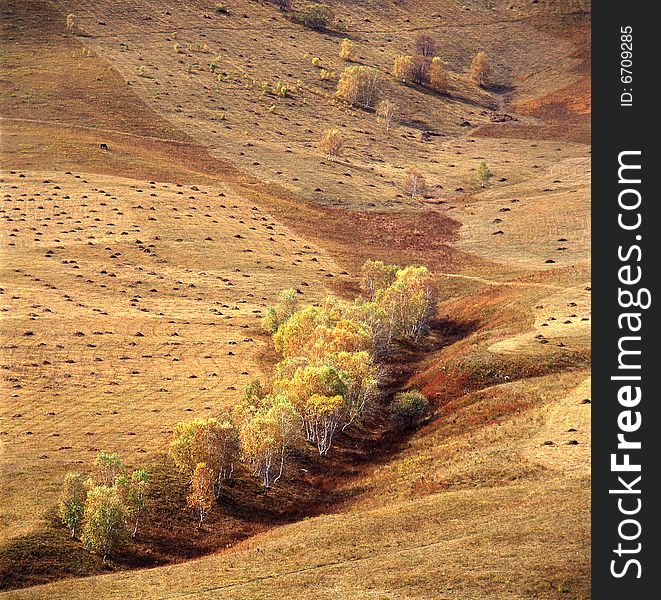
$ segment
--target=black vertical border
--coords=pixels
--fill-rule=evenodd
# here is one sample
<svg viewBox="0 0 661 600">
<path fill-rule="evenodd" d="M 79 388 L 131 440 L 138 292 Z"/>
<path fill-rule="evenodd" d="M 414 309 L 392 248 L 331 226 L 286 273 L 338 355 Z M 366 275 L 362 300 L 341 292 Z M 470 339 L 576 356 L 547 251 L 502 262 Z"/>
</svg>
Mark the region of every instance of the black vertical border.
<svg viewBox="0 0 661 600">
<path fill-rule="evenodd" d="M 661 347 L 656 306 L 661 300 L 657 290 L 661 269 L 661 248 L 656 211 L 661 195 L 656 184 L 661 167 L 656 159 L 656 138 L 661 130 L 658 107 L 660 73 L 654 68 L 661 31 L 661 23 L 653 17 L 655 3 L 631 0 L 618 3 L 599 1 L 592 3 L 592 248 L 593 252 L 592 281 L 593 314 L 592 415 L 592 597 L 599 600 L 614 598 L 644 600 L 661 597 L 661 542 L 659 529 L 661 444 L 660 393 L 656 373 L 661 371 Z M 636 409 L 642 412 L 642 429 L 627 436 L 642 441 L 642 450 L 630 452 L 632 462 L 640 461 L 642 510 L 635 517 L 642 526 L 642 534 L 636 542 L 621 542 L 633 548 L 637 542 L 641 543 L 640 553 L 630 555 L 642 564 L 642 578 L 636 578 L 637 569 L 631 567 L 625 577 L 617 578 L 611 574 L 611 561 L 616 558 L 620 569 L 625 562 L 614 553 L 620 540 L 617 526 L 627 517 L 618 511 L 617 496 L 608 492 L 618 486 L 618 474 L 610 471 L 611 453 L 617 452 L 618 416 L 623 407 L 618 404 L 617 392 L 621 384 L 609 378 L 617 374 L 619 329 L 617 316 L 626 311 L 618 302 L 618 269 L 622 264 L 618 257 L 618 246 L 632 246 L 636 235 L 640 235 L 642 278 L 641 285 L 651 290 L 652 304 L 648 310 L 641 310 L 643 322 L 641 371 L 642 401 Z M 628 232 L 618 227 L 618 194 L 624 187 L 618 183 L 618 153 L 640 149 L 642 185 L 635 186 L 642 194 L 642 225 L 638 231 Z M 626 86 L 620 79 L 621 28 L 628 26 L 633 29 L 633 81 Z M 620 96 L 625 88 L 633 88 L 633 107 L 620 106 Z"/>
</svg>

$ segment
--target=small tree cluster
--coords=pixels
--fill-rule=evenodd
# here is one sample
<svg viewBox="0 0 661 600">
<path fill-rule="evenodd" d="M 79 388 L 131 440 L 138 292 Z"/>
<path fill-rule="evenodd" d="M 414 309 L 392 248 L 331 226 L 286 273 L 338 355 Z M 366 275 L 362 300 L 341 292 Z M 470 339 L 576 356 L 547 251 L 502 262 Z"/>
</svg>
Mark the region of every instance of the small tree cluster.
<svg viewBox="0 0 661 600">
<path fill-rule="evenodd" d="M 379 89 L 379 75 L 377 70 L 371 67 L 363 66 L 350 66 L 345 69 L 340 76 L 337 87 L 337 95 L 352 104 L 368 108 L 372 107 L 377 98 Z"/>
<path fill-rule="evenodd" d="M 433 37 L 424 33 L 417 36 L 415 42 L 415 55 L 401 55 L 396 58 L 392 70 L 392 74 L 403 83 L 415 83 L 419 85 L 426 85 L 438 92 L 446 92 L 448 83 L 447 71 L 439 57 L 435 56 L 437 45 Z"/>
<path fill-rule="evenodd" d="M 320 150 L 331 160 L 335 160 L 341 153 L 344 143 L 343 139 L 340 133 L 337 129 L 330 129 L 323 132 L 319 145 Z"/>
<path fill-rule="evenodd" d="M 192 483 L 195 471 L 200 464 L 204 464 L 207 471 L 211 474 L 212 488 L 214 496 L 218 498 L 222 489 L 223 482 L 232 477 L 235 466 L 239 460 L 240 449 L 238 427 L 229 415 L 224 415 L 219 418 L 197 419 L 177 424 L 173 433 L 173 438 L 170 444 L 169 453 L 178 469 L 189 477 Z"/>
<path fill-rule="evenodd" d="M 305 7 L 297 12 L 294 18 L 295 21 L 304 26 L 319 31 L 326 30 L 333 23 L 335 16 L 331 7 L 325 4 L 316 3 Z"/>
<path fill-rule="evenodd" d="M 72 538 L 81 527 L 80 538 L 85 548 L 102 556 L 104 560 L 124 545 L 130 536 L 136 536 L 140 519 L 147 510 L 150 485 L 150 474 L 143 469 L 134 470 L 128 477 L 123 464 L 117 453 L 100 452 L 95 459 L 96 472 L 86 480 L 79 472 L 70 472 L 66 474 L 59 498 L 58 509 L 62 522 L 71 532 Z"/>
<path fill-rule="evenodd" d="M 266 314 L 262 320 L 261 325 L 267 332 L 272 334 L 276 332 L 279 326 L 287 320 L 298 308 L 298 299 L 296 291 L 290 288 L 281 292 L 279 296 L 276 304 L 268 308 Z"/>
</svg>

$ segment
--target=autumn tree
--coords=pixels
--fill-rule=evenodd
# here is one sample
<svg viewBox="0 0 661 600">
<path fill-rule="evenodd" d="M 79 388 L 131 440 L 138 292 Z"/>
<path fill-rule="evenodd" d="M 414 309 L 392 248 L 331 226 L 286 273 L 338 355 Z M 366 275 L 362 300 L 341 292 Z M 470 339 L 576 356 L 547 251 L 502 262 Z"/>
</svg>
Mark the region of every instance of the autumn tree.
<svg viewBox="0 0 661 600">
<path fill-rule="evenodd" d="M 398 55 L 393 63 L 392 72 L 393 76 L 403 83 L 408 83 L 412 81 L 413 73 L 413 57 L 408 55 Z"/>
<path fill-rule="evenodd" d="M 135 538 L 137 534 L 140 519 L 147 510 L 148 506 L 148 497 L 150 489 L 151 477 L 149 473 L 143 469 L 137 469 L 131 473 L 130 479 L 122 475 L 118 476 L 115 483 L 123 503 L 127 510 L 127 517 L 132 526 L 131 537 Z"/>
<path fill-rule="evenodd" d="M 481 183 L 481 187 L 486 187 L 485 186 L 493 176 L 492 172 L 489 169 L 485 161 L 481 161 L 478 166 L 477 171 L 477 175 L 478 179 Z"/>
<path fill-rule="evenodd" d="M 363 265 L 361 269 L 362 279 L 362 287 L 372 302 L 375 298 L 377 293 L 389 287 L 395 280 L 397 271 L 401 269 L 396 265 L 388 265 L 379 260 L 367 260 Z"/>
<path fill-rule="evenodd" d="M 448 77 L 447 72 L 440 58 L 435 56 L 431 61 L 429 73 L 429 86 L 436 91 L 442 93 L 447 92 L 448 86 Z"/>
<path fill-rule="evenodd" d="M 431 35 L 424 33 L 419 33 L 415 40 L 415 49 L 417 54 L 424 57 L 431 57 L 435 55 L 437 45 L 435 39 Z"/>
<path fill-rule="evenodd" d="M 411 198 L 415 198 L 420 195 L 424 195 L 426 191 L 426 181 L 420 170 L 413 166 L 406 168 L 405 173 L 404 190 Z"/>
<path fill-rule="evenodd" d="M 298 304 L 298 297 L 296 291 L 290 288 L 282 291 L 279 295 L 277 303 L 275 305 L 268 308 L 265 316 L 262 320 L 261 325 L 263 329 L 272 334 L 297 310 Z"/>
<path fill-rule="evenodd" d="M 384 125 L 386 131 L 390 130 L 392 126 L 397 109 L 397 107 L 395 103 L 387 99 L 385 99 L 378 104 L 377 109 L 377 117 L 380 122 Z"/>
<path fill-rule="evenodd" d="M 337 129 L 329 129 L 324 131 L 319 143 L 319 149 L 331 160 L 335 160 L 341 153 L 344 143 L 342 136 Z"/>
<path fill-rule="evenodd" d="M 345 69 L 340 76 L 337 87 L 337 95 L 343 99 L 353 104 L 367 108 L 372 107 L 377 98 L 379 87 L 379 75 L 377 70 L 371 67 L 363 66 L 350 66 Z"/>
<path fill-rule="evenodd" d="M 199 516 L 198 529 L 201 529 L 206 516 L 213 506 L 214 499 L 213 488 L 213 483 L 214 477 L 211 471 L 204 462 L 195 465 L 191 482 L 191 492 L 187 498 L 187 502 L 189 506 L 197 511 Z"/>
<path fill-rule="evenodd" d="M 119 454 L 115 452 L 111 453 L 101 450 L 95 459 L 94 464 L 97 469 L 98 479 L 98 483 L 107 487 L 112 487 L 115 483 L 116 478 L 124 473 L 124 466 Z"/>
<path fill-rule="evenodd" d="M 275 388 L 290 400 L 301 420 L 306 438 L 309 442 L 316 443 L 320 455 L 326 455 L 331 446 L 333 437 L 338 426 L 342 420 L 347 408 L 344 396 L 347 390 L 347 383 L 339 370 L 334 367 L 322 364 L 318 365 L 310 364 L 297 368 L 290 379 L 275 381 Z"/>
<path fill-rule="evenodd" d="M 431 318 L 435 310 L 436 296 L 436 287 L 427 268 L 423 266 L 410 266 L 397 271 L 395 280 L 391 285 L 377 293 L 376 302 L 387 316 L 390 339 L 405 338 L 410 338 L 417 341 L 427 329 Z"/>
<path fill-rule="evenodd" d="M 355 46 L 353 42 L 348 38 L 344 38 L 340 45 L 339 53 L 339 57 L 343 60 L 350 62 L 354 61 L 355 55 Z"/>
<path fill-rule="evenodd" d="M 473 58 L 470 69 L 470 76 L 473 82 L 480 87 L 487 88 L 491 85 L 492 77 L 492 68 L 484 52 L 480 52 Z"/>
<path fill-rule="evenodd" d="M 169 449 L 169 453 L 178 468 L 192 478 L 198 464 L 204 463 L 206 469 L 211 473 L 214 496 L 218 497 L 221 491 L 224 480 L 232 477 L 240 453 L 239 436 L 237 427 L 227 414 L 219 418 L 199 419 L 178 423 L 175 428 Z"/>
<path fill-rule="evenodd" d="M 104 563 L 107 558 L 124 545 L 127 539 L 127 510 L 119 495 L 117 488 L 104 485 L 99 485 L 88 491 L 84 509 L 84 522 L 81 537 L 84 547 L 102 556 Z"/>
<path fill-rule="evenodd" d="M 83 514 L 87 492 L 84 482 L 83 476 L 77 472 L 70 472 L 65 475 L 63 486 L 59 498 L 58 509 L 59 515 L 64 525 L 71 530 L 71 538 L 75 537 L 76 530 L 83 520 Z"/>
<path fill-rule="evenodd" d="M 299 422 L 292 405 L 285 395 L 274 395 L 265 397 L 262 403 L 244 423 L 241 432 L 242 456 L 251 467 L 254 475 L 260 478 L 265 492 L 282 477 L 284 471 L 285 463 L 289 450 L 296 445 L 296 440 L 299 430 Z"/>
</svg>

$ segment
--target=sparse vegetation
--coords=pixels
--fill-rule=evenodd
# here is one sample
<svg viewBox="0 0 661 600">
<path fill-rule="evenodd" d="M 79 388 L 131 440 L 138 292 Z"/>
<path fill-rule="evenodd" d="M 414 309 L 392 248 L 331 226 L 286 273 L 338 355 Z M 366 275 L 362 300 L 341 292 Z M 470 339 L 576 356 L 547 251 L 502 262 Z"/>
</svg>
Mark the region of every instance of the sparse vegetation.
<svg viewBox="0 0 661 600">
<path fill-rule="evenodd" d="M 319 145 L 320 150 L 330 159 L 333 160 L 340 156 L 344 143 L 342 136 L 337 129 L 331 129 L 323 132 Z"/>
<path fill-rule="evenodd" d="M 293 0 L 274 0 L 274 2 L 278 9 L 283 12 L 286 12 L 291 10 L 293 2 Z"/>
<path fill-rule="evenodd" d="M 303 565 L 333 564 L 334 589 L 355 595 L 442 597 L 451 591 L 468 596 L 588 596 L 589 388 L 575 389 L 588 374 L 589 287 L 585 198 L 590 197 L 582 177 L 589 165 L 587 121 L 581 111 L 589 109 L 583 15 L 546 14 L 544 31 L 511 17 L 505 4 L 471 3 L 469 9 L 418 4 L 334 5 L 336 31 L 315 34 L 293 22 L 302 0 L 289 12 L 258 2 L 129 3 L 125 12 L 105 0 L 86 4 L 70 30 L 53 2 L 12 2 L 7 5 L 11 70 L 6 72 L 2 250 L 10 267 L 3 272 L 2 347 L 9 353 L 1 366 L 8 393 L 3 417 L 3 541 L 0 549 L 0 588 L 20 587 L 62 580 L 15 596 L 104 598 L 105 588 L 132 597 L 152 588 L 176 595 L 252 581 L 242 594 L 266 595 L 276 579 L 281 597 L 306 597 L 324 570 L 297 571 Z M 209 475 L 201 531 L 199 505 L 186 508 L 196 465 L 202 460 L 210 471 L 217 471 L 204 452 L 192 468 L 177 471 L 165 450 L 180 420 L 230 422 L 237 455 L 227 478 Z M 453 97 L 446 100 L 412 82 L 413 55 L 402 86 L 389 78 L 368 111 L 334 94 L 338 76 L 352 63 L 386 69 L 398 51 L 424 57 L 431 63 L 425 87 Z M 109 482 L 125 513 L 123 538 L 105 559 L 85 552 L 80 540 L 88 491 Z M 441 308 L 427 339 L 430 322 L 413 327 L 418 297 L 404 284 L 389 289 L 403 269 L 387 263 L 443 265 Z M 517 83 L 501 108 L 465 74 L 447 71 L 463 64 L 466 71 L 479 45 Z M 396 415 L 394 397 L 400 390 L 422 389 L 443 412 L 434 411 L 430 426 L 415 432 Z M 325 129 L 337 129 L 346 145 L 336 164 L 326 160 L 317 142 Z M 98 448 L 119 449 L 126 466 L 106 475 L 91 465 Z M 430 184 L 428 194 L 405 198 L 403 166 L 414 165 Z M 356 269 L 368 255 L 383 260 L 365 266 L 364 297 L 356 301 L 330 299 L 357 289 Z M 417 32 L 431 32 L 440 43 L 429 57 L 413 46 Z M 294 306 L 273 315 L 266 307 L 290 286 Z M 353 62 L 338 55 L 344 36 L 355 44 Z M 254 329 L 265 316 L 275 349 Z M 454 548 L 453 539 L 481 539 L 485 543 Z M 482 160 L 495 175 L 482 182 L 478 171 Z M 269 565 L 275 579 L 258 579 L 260 565 Z M 384 97 L 396 107 L 391 120 L 382 106 Z M 390 577 L 375 577 L 373 556 Z M 528 552 L 522 564 L 518 552 L 523 535 Z M 473 193 L 496 182 L 499 193 Z M 567 110 L 547 112 L 548 98 Z M 81 471 L 61 487 L 67 469 Z M 399 549 L 391 553 L 391 536 L 397 530 Z M 560 184 L 564 194 L 539 194 Z M 311 307 L 319 313 L 289 319 Z M 260 533 L 229 552 L 217 552 Z M 227 3 L 231 18 L 214 9 Z M 139 474 L 147 459 L 152 477 Z"/>
<path fill-rule="evenodd" d="M 350 66 L 345 69 L 340 76 L 337 87 L 337 95 L 352 104 L 367 108 L 372 107 L 378 97 L 379 87 L 379 75 L 377 70 L 373 68 L 364 66 Z"/>
</svg>

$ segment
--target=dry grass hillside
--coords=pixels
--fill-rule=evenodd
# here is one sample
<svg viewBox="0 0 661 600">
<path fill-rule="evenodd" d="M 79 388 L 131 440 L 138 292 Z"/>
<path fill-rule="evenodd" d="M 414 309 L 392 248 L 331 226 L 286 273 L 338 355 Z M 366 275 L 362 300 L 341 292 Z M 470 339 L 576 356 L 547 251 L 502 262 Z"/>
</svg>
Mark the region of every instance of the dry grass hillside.
<svg viewBox="0 0 661 600">
<path fill-rule="evenodd" d="M 0 86 L 1 163 L 0 416 L 0 586 L 6 598 L 315 598 L 469 599 L 589 598 L 590 414 L 590 170 L 589 1 L 409 0 L 332 1 L 337 23 L 324 33 L 304 28 L 267 0 L 229 0 L 222 14 L 211 0 L 181 2 L 146 0 L 5 0 L 0 8 L 2 59 Z M 174 425 L 188 418 L 214 415 L 234 403 L 251 376 L 266 377 L 276 357 L 258 322 L 283 288 L 293 287 L 307 303 L 331 293 L 349 298 L 358 294 L 360 265 L 367 258 L 429 265 L 440 288 L 440 307 L 430 335 L 419 347 L 402 346 L 389 360 L 385 402 L 396 389 L 417 386 L 432 400 L 433 412 L 414 433 L 396 432 L 377 415 L 340 440 L 325 463 L 299 452 L 286 479 L 265 496 L 243 472 L 200 531 L 181 497 L 184 483 L 165 454 Z M 88 470 L 98 450 L 119 451 L 129 466 L 148 465 L 159 488 L 139 542 L 107 564 L 82 549 L 57 522 L 54 508 L 64 472 Z M 374 66 L 381 74 L 380 96 L 398 104 L 396 126 L 387 133 L 373 111 L 341 103 L 334 94 L 340 72 L 350 64 Z M 418 32 L 432 34 L 450 77 L 446 94 L 399 82 L 389 74 L 396 55 L 411 53 Z M 485 51 L 494 66 L 494 85 L 482 90 L 469 81 L 469 65 L 476 52 Z M 338 128 L 345 140 L 344 153 L 333 162 L 318 149 L 319 137 L 325 129 Z M 428 194 L 411 199 L 403 190 L 405 168 L 414 165 L 426 176 Z M 355 63 L 340 60 L 338 47 L 345 36 L 356 44 Z M 475 174 L 482 160 L 494 175 L 484 188 Z M 68 13 L 75 14 L 75 28 L 65 31 Z"/>
</svg>

